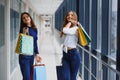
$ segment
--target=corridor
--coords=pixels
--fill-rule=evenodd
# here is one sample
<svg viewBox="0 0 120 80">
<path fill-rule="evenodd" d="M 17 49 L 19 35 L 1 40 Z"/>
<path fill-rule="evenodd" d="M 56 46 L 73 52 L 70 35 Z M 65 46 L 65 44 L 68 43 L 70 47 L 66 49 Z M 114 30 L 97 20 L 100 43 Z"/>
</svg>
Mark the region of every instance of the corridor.
<svg viewBox="0 0 120 80">
<path fill-rule="evenodd" d="M 57 66 L 61 66 L 62 50 L 61 44 L 63 43 L 62 39 L 60 38 L 60 34 L 62 23 L 63 25 L 64 18 L 68 11 L 75 11 L 77 14 L 78 20 L 88 34 L 91 39 L 91 41 L 88 45 L 83 47 L 82 45 L 78 43 L 77 46 L 77 50 L 80 52 L 81 58 L 80 66 L 77 77 L 77 80 L 120 80 L 120 26 L 120 10 L 120 0 L 0 0 L 0 35 L 1 33 L 0 40 L 0 80 L 22 80 L 22 76 L 20 71 L 18 58 L 18 54 L 15 53 L 15 49 L 18 36 L 20 27 L 20 16 L 22 12 L 27 12 L 30 14 L 34 21 L 37 27 L 38 31 L 38 46 L 40 54 L 42 58 L 42 64 L 45 64 L 46 70 L 46 76 L 47 80 L 58 80 L 57 72 L 56 68 Z"/>
</svg>

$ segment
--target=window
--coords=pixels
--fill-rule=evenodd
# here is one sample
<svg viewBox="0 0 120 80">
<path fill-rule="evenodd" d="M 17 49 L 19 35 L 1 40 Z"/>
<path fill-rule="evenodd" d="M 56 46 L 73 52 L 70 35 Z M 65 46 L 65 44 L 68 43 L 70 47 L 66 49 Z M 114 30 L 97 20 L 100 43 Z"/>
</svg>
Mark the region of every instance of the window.
<svg viewBox="0 0 120 80">
<path fill-rule="evenodd" d="M 101 13 L 102 9 L 102 1 L 100 0 L 98 0 L 98 4 L 97 17 L 97 50 L 101 51 L 101 28 L 102 24 L 101 26 L 102 22 L 101 23 L 102 20 L 102 13 L 101 15 L 102 11 Z"/>
<path fill-rule="evenodd" d="M 112 0 L 111 8 L 112 10 L 111 9 L 110 22 L 110 56 L 115 59 L 116 59 L 116 51 L 117 47 L 116 49 L 117 43 L 116 44 L 117 38 L 117 0 Z"/>
<path fill-rule="evenodd" d="M 15 55 L 14 49 L 15 49 L 16 42 L 17 36 L 18 38 L 19 28 L 19 18 L 20 20 L 19 16 L 20 10 L 19 5 L 20 7 L 19 1 L 15 0 L 11 0 L 10 9 L 10 40 L 11 38 L 10 43 L 10 72 L 12 73 L 17 65 L 18 61 L 17 62 L 17 57 L 19 56 Z M 15 4 L 17 5 L 12 5 Z"/>
<path fill-rule="evenodd" d="M 109 50 L 108 55 L 110 59 L 111 57 L 111 59 L 116 61 L 116 54 L 117 50 L 116 52 L 117 46 L 117 41 L 116 43 L 117 39 L 117 0 L 111 0 L 110 3 L 110 8 L 109 6 L 110 10 L 110 11 L 109 15 L 110 13 L 109 19 L 110 17 L 109 24 L 109 29 L 110 27 L 109 32 Z M 109 77 L 109 80 L 113 80 L 114 79 L 115 80 L 116 78 L 116 73 L 110 70 L 109 70 L 108 74 L 109 73 L 108 79 Z M 108 61 L 110 62 L 108 63 L 111 67 L 116 68 L 116 65 L 109 59 Z"/>
</svg>

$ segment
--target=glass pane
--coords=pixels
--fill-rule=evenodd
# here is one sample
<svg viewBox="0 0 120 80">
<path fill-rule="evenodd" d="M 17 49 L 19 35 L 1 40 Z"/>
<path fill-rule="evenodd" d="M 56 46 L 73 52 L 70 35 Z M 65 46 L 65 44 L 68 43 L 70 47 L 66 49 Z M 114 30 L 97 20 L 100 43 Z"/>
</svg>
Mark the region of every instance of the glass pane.
<svg viewBox="0 0 120 80">
<path fill-rule="evenodd" d="M 108 72 L 109 76 L 109 80 L 116 80 L 116 76 L 117 74 L 111 70 L 109 68 L 109 74 Z"/>
<path fill-rule="evenodd" d="M 10 72 L 12 73 L 14 71 L 15 67 L 17 67 L 18 60 L 16 59 L 18 59 L 18 55 L 17 54 L 16 55 L 14 51 L 16 44 L 16 40 L 18 36 L 19 28 L 19 15 L 20 11 L 19 7 L 20 5 L 18 1 L 16 0 L 11 0 L 10 9 L 10 46 L 11 44 L 10 49 Z M 13 4 L 17 4 L 15 5 L 13 7 Z"/>
<path fill-rule="evenodd" d="M 112 0 L 112 5 L 111 18 L 111 25 L 110 23 L 111 27 L 111 31 L 109 32 L 111 32 L 110 36 L 111 34 L 110 39 L 111 39 L 110 42 L 111 40 L 110 45 L 110 52 L 112 57 L 115 58 L 116 58 L 116 48 L 117 50 L 116 45 L 117 33 L 116 35 L 117 31 L 117 0 Z"/>
<path fill-rule="evenodd" d="M 5 24 L 4 26 L 5 22 L 4 18 L 5 14 L 4 12 L 5 10 L 5 6 L 0 4 L 0 35 L 1 33 L 0 38 L 0 80 L 5 80 L 5 78 L 3 77 L 5 73 L 5 65 L 4 67 L 5 62 L 4 64 L 5 60 L 4 62 L 5 58 L 4 59 L 5 55 L 4 57 L 5 54 L 5 48 L 6 50 L 5 45 Z"/>
<path fill-rule="evenodd" d="M 98 6 L 97 19 L 98 17 L 97 21 L 98 19 L 97 26 L 97 48 L 100 52 L 101 50 L 101 32 L 102 24 L 101 26 L 102 22 L 102 1 L 100 0 L 98 0 Z"/>
</svg>

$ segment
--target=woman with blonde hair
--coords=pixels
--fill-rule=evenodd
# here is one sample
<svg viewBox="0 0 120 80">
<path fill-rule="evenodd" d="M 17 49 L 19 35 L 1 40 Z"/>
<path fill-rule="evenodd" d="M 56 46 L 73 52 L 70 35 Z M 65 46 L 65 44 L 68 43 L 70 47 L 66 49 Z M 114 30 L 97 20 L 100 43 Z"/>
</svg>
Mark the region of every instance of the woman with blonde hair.
<svg viewBox="0 0 120 80">
<path fill-rule="evenodd" d="M 76 80 L 76 77 L 79 69 L 80 63 L 80 55 L 76 48 L 78 40 L 78 31 L 77 33 L 78 26 L 76 26 L 81 24 L 78 22 L 78 21 L 76 13 L 73 11 L 69 11 L 65 17 L 63 23 L 61 32 L 60 37 L 63 37 L 64 35 L 63 50 L 63 55 L 62 59 L 63 71 L 62 69 L 63 73 L 63 80 Z"/>
</svg>

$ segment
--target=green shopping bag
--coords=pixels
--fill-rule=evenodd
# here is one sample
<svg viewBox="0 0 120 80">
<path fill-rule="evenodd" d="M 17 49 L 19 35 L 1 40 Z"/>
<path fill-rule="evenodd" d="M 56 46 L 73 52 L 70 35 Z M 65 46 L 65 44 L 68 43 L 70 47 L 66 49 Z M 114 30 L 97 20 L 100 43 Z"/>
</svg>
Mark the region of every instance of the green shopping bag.
<svg viewBox="0 0 120 80">
<path fill-rule="evenodd" d="M 20 33 L 18 39 L 15 50 L 15 53 L 20 54 L 29 55 L 33 55 L 33 37 L 25 34 Z"/>
</svg>

